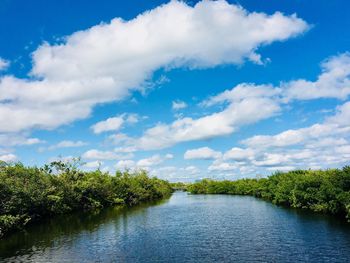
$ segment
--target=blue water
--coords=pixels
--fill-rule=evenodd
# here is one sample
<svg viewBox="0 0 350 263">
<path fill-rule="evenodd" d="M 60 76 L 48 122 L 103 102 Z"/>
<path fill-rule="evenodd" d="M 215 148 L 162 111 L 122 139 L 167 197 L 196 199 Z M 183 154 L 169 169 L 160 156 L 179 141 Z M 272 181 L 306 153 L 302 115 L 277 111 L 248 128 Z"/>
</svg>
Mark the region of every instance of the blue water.
<svg viewBox="0 0 350 263">
<path fill-rule="evenodd" d="M 55 218 L 32 226 L 24 233 L 17 233 L 0 241 L 0 262 L 6 262 L 318 262 L 350 262 L 350 224 L 335 218 L 303 211 L 282 208 L 261 200 L 250 197 L 215 195 L 190 195 L 177 191 L 170 199 L 159 203 L 124 209 L 111 208 L 95 214 L 77 214 Z"/>
</svg>

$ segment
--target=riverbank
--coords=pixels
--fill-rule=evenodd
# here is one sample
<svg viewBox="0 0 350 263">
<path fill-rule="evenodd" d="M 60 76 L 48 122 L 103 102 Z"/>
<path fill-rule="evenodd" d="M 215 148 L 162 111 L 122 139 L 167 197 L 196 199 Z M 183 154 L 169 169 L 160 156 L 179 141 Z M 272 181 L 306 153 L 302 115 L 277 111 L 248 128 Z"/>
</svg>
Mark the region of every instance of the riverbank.
<svg viewBox="0 0 350 263">
<path fill-rule="evenodd" d="M 149 202 L 128 208 L 107 208 L 98 213 L 71 213 L 67 215 L 54 217 L 29 226 L 23 231 L 18 231 L 0 240 L 0 262 L 124 262 L 128 263 L 163 262 L 169 263 L 176 262 L 281 262 L 285 263 L 304 262 L 312 263 L 329 262 L 350 263 L 350 224 L 331 216 L 311 212 L 307 210 L 283 208 L 250 196 L 215 195 L 193 195 L 178 190 L 170 198 L 155 202 Z"/>
<path fill-rule="evenodd" d="M 317 212 L 326 213 L 345 218 L 350 222 L 350 167 L 348 166 L 341 169 L 317 170 L 300 170 L 288 172 L 278 172 L 266 178 L 256 179 L 243 179 L 235 181 L 216 181 L 207 179 L 191 184 L 187 185 L 186 190 L 193 194 L 218 194 L 241 195 L 249 195 L 266 200 L 278 205 L 282 205 L 288 207 L 307 209 Z"/>
<path fill-rule="evenodd" d="M 78 169 L 78 162 L 67 163 L 59 161 L 60 162 L 54 162 L 41 168 L 33 167 L 27 167 L 19 163 L 13 164 L 0 163 L 0 238 L 11 232 L 23 229 L 28 224 L 39 221 L 43 218 L 51 217 L 60 214 L 65 214 L 77 211 L 95 210 L 111 206 L 133 206 L 145 202 L 162 199 L 170 196 L 173 190 L 170 184 L 166 181 L 155 178 L 151 178 L 143 171 L 133 173 L 125 172 L 117 172 L 115 176 L 109 174 L 98 170 L 90 172 L 83 171 Z"/>
</svg>

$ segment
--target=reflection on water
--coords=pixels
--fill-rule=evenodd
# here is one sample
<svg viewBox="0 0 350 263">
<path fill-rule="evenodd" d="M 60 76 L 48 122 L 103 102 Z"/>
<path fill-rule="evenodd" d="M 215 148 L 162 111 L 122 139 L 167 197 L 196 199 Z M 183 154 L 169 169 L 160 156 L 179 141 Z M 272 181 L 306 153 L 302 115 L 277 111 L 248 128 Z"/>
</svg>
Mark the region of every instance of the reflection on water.
<svg viewBox="0 0 350 263">
<path fill-rule="evenodd" d="M 254 198 L 248 197 L 216 195 L 189 195 L 178 191 L 169 200 L 131 208 L 111 208 L 95 213 L 80 213 L 61 216 L 30 227 L 24 232 L 14 234 L 0 241 L 0 260 L 7 262 L 172 262 L 350 262 L 350 225 L 331 217 L 298 210 L 284 209 Z"/>
<path fill-rule="evenodd" d="M 0 241 L 0 259 L 5 259 L 14 255 L 28 254 L 29 257 L 37 253 L 51 247 L 68 247 L 76 240 L 84 236 L 92 235 L 101 228 L 105 229 L 106 225 L 111 230 L 119 232 L 124 232 L 128 230 L 128 218 L 136 216 L 144 217 L 148 207 L 160 205 L 165 203 L 169 200 L 161 200 L 133 207 L 125 207 L 119 206 L 91 212 L 85 212 L 56 216 L 36 224 L 31 225 L 24 231 L 12 234 L 5 239 Z"/>
</svg>

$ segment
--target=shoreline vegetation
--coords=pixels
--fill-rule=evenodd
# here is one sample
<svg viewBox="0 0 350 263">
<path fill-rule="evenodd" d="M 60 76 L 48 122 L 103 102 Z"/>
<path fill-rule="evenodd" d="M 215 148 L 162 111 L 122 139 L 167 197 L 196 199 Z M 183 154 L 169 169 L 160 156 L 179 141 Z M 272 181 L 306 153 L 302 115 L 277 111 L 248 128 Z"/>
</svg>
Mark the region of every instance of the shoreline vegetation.
<svg viewBox="0 0 350 263">
<path fill-rule="evenodd" d="M 350 166 L 346 166 L 342 169 L 314 170 L 298 170 L 287 172 L 277 172 L 267 178 L 255 179 L 242 179 L 234 181 L 217 181 L 208 179 L 204 179 L 193 184 L 183 185 L 184 189 L 193 194 L 216 194 L 245 195 L 257 197 L 281 206 L 311 210 L 315 212 L 330 214 L 346 219 L 350 223 Z"/>
<path fill-rule="evenodd" d="M 335 215 L 347 219 L 350 223 L 350 165 L 340 169 L 318 170 L 299 170 L 287 172 L 277 172 L 266 178 L 254 179 L 242 179 L 234 181 L 218 181 L 206 179 L 193 183 L 173 183 L 153 177 L 149 177 L 146 171 L 124 172 L 117 171 L 115 175 L 111 175 L 98 169 L 94 171 L 83 171 L 77 168 L 81 165 L 80 159 L 73 159 L 73 162 L 56 161 L 42 167 L 27 167 L 20 163 L 14 163 L 10 164 L 0 161 L 0 239 L 12 232 L 24 229 L 27 224 L 33 223 L 52 216 L 80 211 L 98 210 L 109 206 L 133 206 L 150 201 L 155 201 L 170 197 L 173 191 L 186 191 L 192 194 L 214 194 L 247 195 L 257 197 L 281 206 L 304 209 Z"/>
<path fill-rule="evenodd" d="M 129 172 L 116 172 L 115 177 L 99 170 L 88 172 L 78 169 L 80 163 L 80 159 L 76 159 L 72 162 L 55 161 L 41 168 L 35 167 L 27 167 L 20 163 L 8 164 L 4 162 L 0 162 L 0 238 L 12 232 L 24 229 L 27 224 L 36 222 L 42 219 L 57 215 L 70 213 L 76 211 L 101 209 L 105 207 L 114 206 L 133 206 L 145 202 L 158 200 L 169 197 L 173 191 L 169 182 L 153 177 L 149 177 L 145 171 Z"/>
</svg>

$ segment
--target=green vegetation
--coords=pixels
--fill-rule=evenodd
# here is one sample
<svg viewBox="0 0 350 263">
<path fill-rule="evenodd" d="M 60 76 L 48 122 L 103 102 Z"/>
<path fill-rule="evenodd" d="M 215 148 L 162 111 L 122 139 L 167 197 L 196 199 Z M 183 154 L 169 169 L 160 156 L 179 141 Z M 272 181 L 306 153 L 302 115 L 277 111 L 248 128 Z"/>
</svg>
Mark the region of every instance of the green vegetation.
<svg viewBox="0 0 350 263">
<path fill-rule="evenodd" d="M 171 183 L 171 185 L 174 191 L 187 191 L 187 187 L 189 184 L 181 182 L 173 182 L 175 183 Z"/>
<path fill-rule="evenodd" d="M 54 162 L 41 168 L 33 167 L 27 167 L 19 163 L 11 164 L 0 162 L 0 237 L 11 231 L 20 229 L 30 222 L 46 217 L 58 214 L 68 213 L 72 211 L 97 209 L 109 206 L 118 205 L 123 205 L 132 206 L 146 201 L 157 200 L 170 196 L 172 189 L 170 184 L 166 181 L 155 178 L 151 178 L 147 176 L 146 172 L 142 171 L 135 173 L 123 172 L 117 172 L 115 176 L 112 176 L 99 170 L 91 172 L 85 172 L 78 169 L 79 160 L 71 163 L 61 162 L 63 161 Z"/>
<path fill-rule="evenodd" d="M 195 194 L 221 194 L 244 195 L 250 195 L 270 201 L 275 204 L 289 207 L 306 209 L 346 217 L 350 223 L 350 166 L 347 166 L 342 169 L 332 169 L 323 171 L 301 170 L 293 171 L 285 173 L 278 172 L 267 178 L 257 179 L 245 179 L 234 181 L 215 181 L 206 179 L 196 183 L 186 186 L 189 192 Z"/>
</svg>

